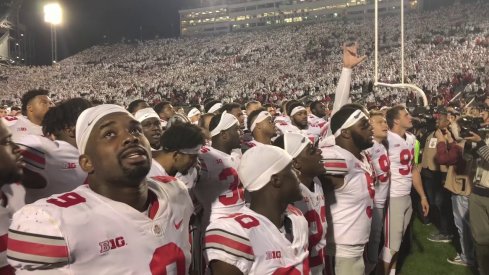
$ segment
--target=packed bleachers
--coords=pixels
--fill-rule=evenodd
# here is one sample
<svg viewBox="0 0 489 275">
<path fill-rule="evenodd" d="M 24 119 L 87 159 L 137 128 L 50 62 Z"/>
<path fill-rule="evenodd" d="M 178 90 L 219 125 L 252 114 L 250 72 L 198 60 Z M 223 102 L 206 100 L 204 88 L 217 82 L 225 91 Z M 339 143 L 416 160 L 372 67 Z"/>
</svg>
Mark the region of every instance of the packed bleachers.
<svg viewBox="0 0 489 275">
<path fill-rule="evenodd" d="M 341 44 L 345 41 L 354 40 L 360 43 L 362 51 L 371 57 L 356 72 L 352 81 L 352 95 L 364 103 L 377 104 L 407 102 L 407 94 L 398 96 L 396 91 L 381 88 L 372 93 L 373 63 L 373 21 L 369 18 L 364 20 L 326 22 L 228 34 L 220 36 L 154 40 L 135 43 L 95 46 L 67 59 L 52 67 L 0 67 L 0 98 L 8 105 L 18 105 L 21 93 L 31 88 L 44 88 L 53 92 L 53 100 L 57 101 L 79 95 L 102 102 L 120 102 L 126 104 L 137 98 L 144 98 L 153 103 L 168 99 L 177 104 L 196 104 L 210 96 L 221 98 L 225 101 L 244 102 L 253 99 L 273 103 L 280 102 L 284 97 L 299 98 L 307 95 L 319 98 L 331 97 L 340 71 L 338 64 L 340 60 Z M 454 5 L 430 12 L 413 13 L 406 15 L 406 81 L 421 86 L 430 97 L 442 94 L 447 101 L 457 91 L 487 90 L 489 22 L 484 11 L 488 9 L 487 3 L 466 5 Z M 399 16 L 391 16 L 382 19 L 380 26 L 380 80 L 384 82 L 399 82 L 400 71 L 399 40 Z"/>
</svg>

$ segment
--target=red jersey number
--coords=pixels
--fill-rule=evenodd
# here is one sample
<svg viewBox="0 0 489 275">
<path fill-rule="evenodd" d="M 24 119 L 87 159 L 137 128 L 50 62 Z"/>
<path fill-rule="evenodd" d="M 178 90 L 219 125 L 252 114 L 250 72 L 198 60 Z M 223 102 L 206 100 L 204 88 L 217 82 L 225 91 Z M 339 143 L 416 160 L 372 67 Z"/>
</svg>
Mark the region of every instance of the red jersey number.
<svg viewBox="0 0 489 275">
<path fill-rule="evenodd" d="M 46 202 L 53 204 L 60 207 L 66 208 L 82 203 L 86 202 L 86 199 L 80 195 L 74 192 L 70 192 L 62 195 L 56 198 L 52 198 L 47 200 Z"/>
<path fill-rule="evenodd" d="M 379 159 L 379 164 L 380 170 L 384 173 L 381 175 L 379 175 L 378 180 L 381 183 L 387 183 L 389 178 L 390 166 L 390 164 L 389 159 L 387 155 L 383 154 Z"/>
<path fill-rule="evenodd" d="M 237 171 L 233 167 L 223 169 L 219 175 L 219 180 L 224 182 L 231 178 L 232 182 L 230 183 L 228 192 L 226 194 L 219 196 L 219 202 L 227 206 L 236 204 L 239 200 L 244 198 L 244 190 L 240 187 L 240 183 Z"/>
<path fill-rule="evenodd" d="M 152 259 L 150 263 L 150 269 L 152 275 L 163 275 L 170 274 L 183 275 L 187 273 L 186 270 L 185 256 L 181 248 L 180 248 L 174 243 L 169 243 L 165 245 L 158 248 L 154 251 Z M 173 265 L 173 269 L 166 269 L 171 265 Z"/>
<path fill-rule="evenodd" d="M 411 173 L 412 167 L 412 158 L 414 154 L 414 150 L 411 151 L 407 149 L 405 149 L 400 152 L 400 164 L 405 167 L 401 168 L 399 168 L 399 173 L 404 176 L 408 175 Z"/>
</svg>

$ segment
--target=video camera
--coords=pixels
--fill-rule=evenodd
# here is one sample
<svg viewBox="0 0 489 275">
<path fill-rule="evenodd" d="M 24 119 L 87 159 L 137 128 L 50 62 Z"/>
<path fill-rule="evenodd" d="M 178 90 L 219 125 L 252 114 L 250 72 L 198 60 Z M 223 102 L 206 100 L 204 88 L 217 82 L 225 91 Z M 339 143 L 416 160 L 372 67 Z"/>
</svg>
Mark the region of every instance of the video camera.
<svg viewBox="0 0 489 275">
<path fill-rule="evenodd" d="M 473 132 L 477 134 L 482 137 L 486 136 L 489 131 L 489 125 L 483 125 L 483 119 L 480 117 L 463 117 L 458 120 L 458 123 L 460 127 L 460 137 L 464 138 L 472 136 L 473 135 L 469 132 Z"/>
</svg>

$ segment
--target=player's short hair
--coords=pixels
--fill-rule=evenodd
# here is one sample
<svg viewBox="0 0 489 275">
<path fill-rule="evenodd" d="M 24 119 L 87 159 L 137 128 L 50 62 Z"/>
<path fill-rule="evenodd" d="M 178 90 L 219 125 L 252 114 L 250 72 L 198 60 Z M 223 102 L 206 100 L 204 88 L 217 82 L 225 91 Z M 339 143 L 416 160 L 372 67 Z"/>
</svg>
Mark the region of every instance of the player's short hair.
<svg viewBox="0 0 489 275">
<path fill-rule="evenodd" d="M 22 105 L 21 110 L 23 115 L 27 115 L 27 106 L 35 97 L 40 96 L 47 96 L 49 95 L 49 91 L 48 90 L 40 89 L 33 89 L 35 90 L 30 90 L 23 95 L 21 99 L 21 103 Z"/>
<path fill-rule="evenodd" d="M 285 150 L 285 148 L 284 135 L 282 135 L 278 136 L 273 142 L 273 145 L 283 149 Z"/>
<path fill-rule="evenodd" d="M 207 128 L 205 126 L 205 122 L 207 118 L 208 117 L 212 117 L 216 116 L 212 113 L 204 113 L 206 114 L 202 114 L 198 122 L 198 126 L 202 128 L 203 129 Z"/>
<path fill-rule="evenodd" d="M 161 137 L 160 141 L 163 151 L 168 152 L 174 152 L 182 149 L 193 148 L 199 145 L 204 145 L 205 141 L 205 137 L 202 129 L 195 125 L 191 124 L 176 124 L 166 130 Z"/>
<path fill-rule="evenodd" d="M 344 105 L 340 108 L 352 108 L 356 110 L 361 110 L 362 112 L 366 110 L 367 110 L 367 114 L 368 114 L 368 110 L 367 109 L 364 105 L 357 103 L 349 103 Z"/>
<path fill-rule="evenodd" d="M 75 126 L 79 116 L 84 110 L 89 108 L 93 106 L 88 100 L 81 98 L 74 98 L 65 101 L 58 105 L 54 107 L 50 108 L 44 117 L 41 124 L 43 133 L 46 136 L 57 133 L 67 128 Z"/>
<path fill-rule="evenodd" d="M 259 109 L 252 111 L 249 115 L 247 119 L 247 129 L 250 130 L 251 126 L 256 118 L 260 112 L 265 111 L 265 109 L 263 108 L 259 108 Z"/>
<path fill-rule="evenodd" d="M 221 113 L 225 111 L 228 113 L 230 113 L 232 110 L 237 108 L 241 110 L 241 105 L 237 103 L 228 103 L 224 104 L 221 108 Z"/>
<path fill-rule="evenodd" d="M 396 105 L 387 110 L 386 115 L 386 120 L 389 128 L 393 128 L 395 119 L 399 119 L 400 111 L 405 110 L 406 110 L 406 107 L 402 105 Z"/>
<path fill-rule="evenodd" d="M 299 106 L 303 106 L 304 108 L 304 106 L 301 102 L 297 101 L 293 101 L 295 102 L 290 102 L 292 103 L 287 104 L 287 114 L 289 117 L 293 109 Z"/>
<path fill-rule="evenodd" d="M 316 109 L 318 105 L 322 104 L 322 102 L 317 100 L 316 101 L 312 101 L 309 106 L 311 110 L 312 110 Z"/>
<path fill-rule="evenodd" d="M 133 101 L 128 105 L 127 109 L 128 111 L 129 112 L 133 114 L 138 105 L 142 103 L 146 103 L 146 101 L 142 99 L 138 99 Z"/>
<path fill-rule="evenodd" d="M 375 110 L 373 110 L 369 112 L 370 116 L 370 117 L 379 116 L 384 117 L 384 116 L 383 112 Z"/>
<path fill-rule="evenodd" d="M 220 101 L 212 99 L 213 100 L 210 100 L 204 104 L 204 109 L 205 113 L 208 113 L 209 111 L 215 104 L 220 103 Z"/>
<path fill-rule="evenodd" d="M 164 101 L 160 102 L 153 107 L 155 108 L 153 108 L 155 112 L 159 115 L 165 107 L 166 106 L 171 104 L 171 102 L 167 101 Z"/>
<path fill-rule="evenodd" d="M 221 119 L 221 115 L 216 115 L 214 116 L 213 116 L 209 124 L 209 130 L 208 128 L 209 132 L 210 132 L 215 129 L 218 125 Z"/>
<path fill-rule="evenodd" d="M 250 106 L 255 104 L 259 104 L 260 102 L 256 100 L 254 100 L 247 102 L 245 105 L 245 109 L 247 110 Z"/>
<path fill-rule="evenodd" d="M 358 110 L 359 109 L 351 108 L 342 108 L 339 110 L 332 116 L 331 121 L 331 129 L 332 133 L 336 133 L 336 132 L 346 121 L 354 112 Z"/>
</svg>

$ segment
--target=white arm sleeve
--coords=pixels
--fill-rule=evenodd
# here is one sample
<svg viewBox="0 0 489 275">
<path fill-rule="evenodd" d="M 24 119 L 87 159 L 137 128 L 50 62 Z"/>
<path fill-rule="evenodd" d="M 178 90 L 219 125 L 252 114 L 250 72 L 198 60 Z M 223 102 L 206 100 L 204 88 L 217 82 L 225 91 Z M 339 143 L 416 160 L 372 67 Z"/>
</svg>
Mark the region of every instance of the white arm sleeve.
<svg viewBox="0 0 489 275">
<path fill-rule="evenodd" d="M 341 73 L 335 93 L 335 98 L 332 113 L 332 115 L 337 111 L 344 105 L 347 104 L 350 98 L 350 91 L 351 79 L 352 69 L 347 68 L 343 68 Z"/>
</svg>

